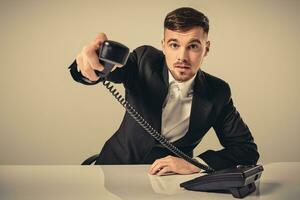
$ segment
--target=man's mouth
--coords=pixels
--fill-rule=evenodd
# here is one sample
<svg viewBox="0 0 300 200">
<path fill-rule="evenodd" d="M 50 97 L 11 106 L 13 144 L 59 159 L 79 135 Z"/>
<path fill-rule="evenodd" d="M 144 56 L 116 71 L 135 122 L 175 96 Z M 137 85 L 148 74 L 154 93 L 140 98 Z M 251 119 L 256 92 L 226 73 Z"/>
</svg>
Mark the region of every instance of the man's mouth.
<svg viewBox="0 0 300 200">
<path fill-rule="evenodd" d="M 176 64 L 175 63 L 174 68 L 183 70 L 187 70 L 191 68 L 190 65 L 184 64 Z"/>
</svg>

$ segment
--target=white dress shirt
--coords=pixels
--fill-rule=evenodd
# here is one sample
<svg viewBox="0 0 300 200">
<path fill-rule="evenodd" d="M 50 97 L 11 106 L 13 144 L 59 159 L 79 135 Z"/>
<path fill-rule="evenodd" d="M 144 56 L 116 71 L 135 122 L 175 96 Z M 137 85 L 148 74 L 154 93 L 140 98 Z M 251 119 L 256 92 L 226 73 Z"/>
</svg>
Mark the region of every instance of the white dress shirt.
<svg viewBox="0 0 300 200">
<path fill-rule="evenodd" d="M 193 88 L 196 74 L 189 80 L 185 82 L 179 82 L 174 79 L 173 75 L 169 72 L 169 87 L 168 94 L 164 102 L 162 113 L 162 121 L 161 130 L 162 134 L 168 141 L 173 142 L 185 136 L 187 132 L 189 127 L 190 117 L 192 103 L 193 93 Z M 206 164 L 200 157 L 194 157 L 199 162 Z"/>
<path fill-rule="evenodd" d="M 189 80 L 185 82 L 179 82 L 174 79 L 173 75 L 169 72 L 169 90 L 163 106 L 162 115 L 162 124 L 161 131 L 168 141 L 173 142 L 183 137 L 187 133 L 189 125 L 191 109 L 193 94 L 193 87 L 195 76 Z"/>
</svg>

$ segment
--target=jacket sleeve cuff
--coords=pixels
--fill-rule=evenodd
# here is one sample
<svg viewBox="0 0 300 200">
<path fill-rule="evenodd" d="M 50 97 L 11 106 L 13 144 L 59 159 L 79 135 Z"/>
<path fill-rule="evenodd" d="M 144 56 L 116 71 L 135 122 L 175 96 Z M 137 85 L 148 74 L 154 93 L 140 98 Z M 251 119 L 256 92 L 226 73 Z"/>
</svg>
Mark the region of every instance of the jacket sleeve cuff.
<svg viewBox="0 0 300 200">
<path fill-rule="evenodd" d="M 78 71 L 76 60 L 69 66 L 70 73 L 73 79 L 77 82 L 87 85 L 94 85 L 104 80 L 104 78 L 100 78 L 96 81 L 91 81 L 83 76 L 80 71 L 79 69 Z"/>
<path fill-rule="evenodd" d="M 194 157 L 194 159 L 198 162 L 202 164 L 208 165 L 202 158 L 198 157 Z"/>
<path fill-rule="evenodd" d="M 208 165 L 215 170 L 219 170 L 229 168 L 234 166 L 235 165 L 231 162 L 219 156 L 218 152 L 211 150 L 209 150 L 203 153 L 198 156 L 200 158 Z"/>
</svg>

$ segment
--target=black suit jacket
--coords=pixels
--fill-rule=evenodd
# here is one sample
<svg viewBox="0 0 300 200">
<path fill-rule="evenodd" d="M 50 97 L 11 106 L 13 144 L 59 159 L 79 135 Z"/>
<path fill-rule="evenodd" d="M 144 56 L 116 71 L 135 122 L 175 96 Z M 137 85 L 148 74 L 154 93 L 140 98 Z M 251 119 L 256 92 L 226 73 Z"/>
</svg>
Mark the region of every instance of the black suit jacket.
<svg viewBox="0 0 300 200">
<path fill-rule="evenodd" d="M 213 127 L 221 144 L 225 148 L 217 151 L 213 150 L 208 150 L 198 156 L 204 160 L 208 165 L 217 170 L 240 164 L 256 164 L 259 157 L 257 147 L 247 126 L 243 121 L 233 104 L 229 85 L 224 81 L 209 74 L 199 69 L 195 80 L 189 128 L 185 136 L 172 143 L 188 155 L 193 156 L 193 150 L 199 143 L 208 130 Z M 162 52 L 150 46 L 143 46 L 136 49 L 131 53 L 125 66 L 118 68 L 109 74 L 106 79 L 115 83 L 123 83 L 125 90 L 125 96 L 127 101 L 159 132 L 161 131 L 161 124 L 162 106 L 168 92 L 168 69 L 166 65 L 165 58 Z M 96 164 L 150 164 L 156 159 L 172 154 L 154 139 L 138 124 L 126 113 L 119 128 L 105 144 L 102 149 Z M 101 80 L 90 83 L 78 72 L 75 60 L 69 68 L 72 76 L 76 81 L 87 85 L 99 83 Z"/>
</svg>

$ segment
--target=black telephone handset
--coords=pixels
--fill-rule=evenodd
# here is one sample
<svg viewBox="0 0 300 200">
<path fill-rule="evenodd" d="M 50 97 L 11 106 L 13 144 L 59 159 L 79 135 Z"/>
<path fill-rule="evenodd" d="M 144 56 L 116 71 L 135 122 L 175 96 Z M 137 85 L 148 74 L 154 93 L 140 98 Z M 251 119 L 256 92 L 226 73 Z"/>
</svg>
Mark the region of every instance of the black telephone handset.
<svg viewBox="0 0 300 200">
<path fill-rule="evenodd" d="M 100 62 L 104 67 L 104 71 L 95 71 L 97 75 L 101 78 L 105 78 L 114 67 L 116 65 L 125 65 L 129 56 L 129 48 L 122 44 L 114 41 L 107 40 L 102 43 L 98 53 Z"/>
<path fill-rule="evenodd" d="M 210 167 L 198 162 L 185 154 L 179 149 L 173 145 L 161 134 L 152 127 L 124 98 L 113 86 L 109 81 L 104 80 L 102 83 L 112 94 L 117 100 L 126 110 L 130 116 L 134 118 L 136 122 L 142 126 L 147 132 L 165 147 L 178 156 L 205 171 L 208 174 L 180 184 L 180 186 L 188 190 L 199 191 L 214 191 L 218 192 L 225 191 L 232 193 L 233 196 L 237 198 L 242 198 L 255 191 L 256 188 L 255 181 L 259 180 L 263 170 L 263 166 L 259 165 L 252 165 L 246 166 L 240 165 L 232 168 L 216 171 Z M 113 68 L 116 65 L 125 65 L 129 56 L 129 48 L 115 41 L 105 40 L 101 46 L 99 52 L 99 57 L 100 63 L 104 66 L 104 70 L 100 72 L 96 71 L 97 75 L 101 78 L 105 79 L 105 78 Z"/>
</svg>

